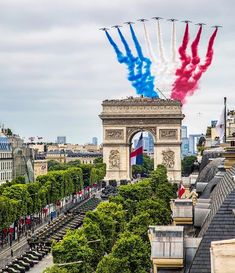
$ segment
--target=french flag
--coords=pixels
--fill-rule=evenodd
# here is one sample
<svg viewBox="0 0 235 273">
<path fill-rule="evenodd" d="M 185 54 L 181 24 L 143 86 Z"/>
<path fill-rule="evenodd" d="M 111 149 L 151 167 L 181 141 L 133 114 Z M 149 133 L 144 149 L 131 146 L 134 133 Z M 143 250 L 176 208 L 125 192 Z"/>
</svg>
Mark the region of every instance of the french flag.
<svg viewBox="0 0 235 273">
<path fill-rule="evenodd" d="M 141 134 L 136 147 L 135 147 L 134 151 L 132 151 L 130 156 L 131 158 L 131 165 L 142 165 L 143 163 L 143 135 L 141 132 Z"/>
<path fill-rule="evenodd" d="M 183 184 L 181 183 L 183 182 L 181 182 L 178 189 L 178 198 L 181 198 L 182 196 L 185 192 L 185 188 Z"/>
</svg>

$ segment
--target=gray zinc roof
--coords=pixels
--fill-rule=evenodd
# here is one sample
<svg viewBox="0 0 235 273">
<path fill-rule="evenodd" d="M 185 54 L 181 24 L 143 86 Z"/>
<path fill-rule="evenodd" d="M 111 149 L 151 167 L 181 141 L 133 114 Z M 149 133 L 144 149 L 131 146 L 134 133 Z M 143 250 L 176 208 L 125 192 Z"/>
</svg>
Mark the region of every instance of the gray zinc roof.
<svg viewBox="0 0 235 273">
<path fill-rule="evenodd" d="M 202 239 L 195 256 L 189 271 L 191 273 L 211 273 L 210 253 L 210 249 L 211 241 L 230 239 L 235 237 L 235 216 L 232 209 L 235 209 L 235 182 L 233 178 L 235 175 L 235 166 L 231 170 L 227 171 L 223 178 L 219 182 L 213 191 L 211 195 L 212 202 L 211 206 L 211 210 L 209 214 L 204 223 L 199 235 Z"/>
</svg>

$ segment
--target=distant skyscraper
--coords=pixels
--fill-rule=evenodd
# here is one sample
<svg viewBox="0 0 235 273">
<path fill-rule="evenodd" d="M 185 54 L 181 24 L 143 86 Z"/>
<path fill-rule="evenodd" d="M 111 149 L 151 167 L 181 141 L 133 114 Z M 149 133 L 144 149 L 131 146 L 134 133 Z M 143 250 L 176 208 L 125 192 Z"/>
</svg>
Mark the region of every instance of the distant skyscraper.
<svg viewBox="0 0 235 273">
<path fill-rule="evenodd" d="M 187 138 L 187 126 L 181 126 L 181 136 L 182 140 L 183 138 Z"/>
<path fill-rule="evenodd" d="M 66 136 L 57 136 L 57 144 L 66 144 Z"/>
<path fill-rule="evenodd" d="M 151 134 L 147 132 L 145 132 L 143 138 L 143 149 L 145 153 L 149 154 L 154 152 L 154 143 L 153 138 Z M 134 148 L 136 148 L 138 141 L 138 139 L 134 139 Z"/>
<path fill-rule="evenodd" d="M 182 138 L 181 151 L 181 155 L 183 159 L 184 157 L 189 155 L 189 138 Z"/>
<path fill-rule="evenodd" d="M 93 137 L 92 140 L 92 144 L 94 145 L 98 145 L 98 138 L 97 137 Z"/>
<path fill-rule="evenodd" d="M 182 140 L 181 149 L 181 155 L 183 159 L 184 157 L 189 155 L 189 138 L 187 136 L 187 126 L 181 126 L 181 142 Z"/>
<path fill-rule="evenodd" d="M 197 145 L 199 140 L 201 136 L 201 134 L 191 134 L 193 135 L 189 135 L 189 150 L 190 154 L 196 155 L 195 154 L 197 153 Z"/>
</svg>

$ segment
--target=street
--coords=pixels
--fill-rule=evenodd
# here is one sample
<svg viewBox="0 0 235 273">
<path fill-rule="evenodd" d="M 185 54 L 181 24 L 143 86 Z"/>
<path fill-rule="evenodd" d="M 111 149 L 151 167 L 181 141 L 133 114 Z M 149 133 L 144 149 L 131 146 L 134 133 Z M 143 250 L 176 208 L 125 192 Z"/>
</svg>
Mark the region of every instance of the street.
<svg viewBox="0 0 235 273">
<path fill-rule="evenodd" d="M 47 267 L 51 267 L 53 264 L 53 260 L 51 252 L 50 254 L 44 257 L 39 263 L 29 270 L 30 273 L 42 273 Z"/>
</svg>

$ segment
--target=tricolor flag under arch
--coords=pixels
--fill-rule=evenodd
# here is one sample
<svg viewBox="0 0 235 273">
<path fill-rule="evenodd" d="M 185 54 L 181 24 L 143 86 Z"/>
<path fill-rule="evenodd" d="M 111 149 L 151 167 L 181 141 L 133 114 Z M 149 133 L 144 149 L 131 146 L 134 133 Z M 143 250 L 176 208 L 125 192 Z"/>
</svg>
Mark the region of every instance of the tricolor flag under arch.
<svg viewBox="0 0 235 273">
<path fill-rule="evenodd" d="M 135 147 L 134 151 L 132 151 L 130 156 L 131 160 L 131 165 L 142 165 L 143 163 L 143 133 L 141 133 L 141 134 L 136 147 Z"/>
</svg>

